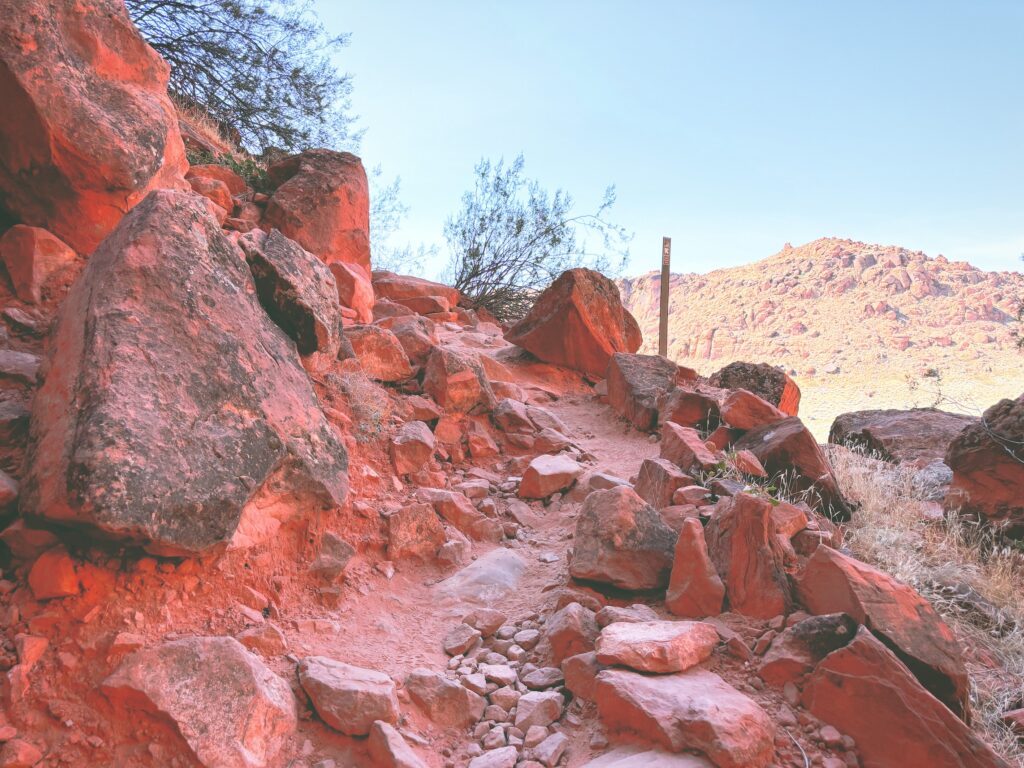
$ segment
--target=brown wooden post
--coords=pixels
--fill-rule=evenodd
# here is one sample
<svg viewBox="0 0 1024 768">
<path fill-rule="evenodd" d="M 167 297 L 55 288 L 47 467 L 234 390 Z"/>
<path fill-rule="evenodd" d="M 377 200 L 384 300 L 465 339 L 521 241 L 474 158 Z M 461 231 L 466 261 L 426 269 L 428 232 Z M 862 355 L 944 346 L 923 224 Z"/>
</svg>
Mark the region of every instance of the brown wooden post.
<svg viewBox="0 0 1024 768">
<path fill-rule="evenodd" d="M 663 236 L 662 253 L 662 266 L 660 300 L 659 348 L 659 355 L 667 358 L 668 344 L 669 285 L 670 266 L 671 238 Z"/>
</svg>

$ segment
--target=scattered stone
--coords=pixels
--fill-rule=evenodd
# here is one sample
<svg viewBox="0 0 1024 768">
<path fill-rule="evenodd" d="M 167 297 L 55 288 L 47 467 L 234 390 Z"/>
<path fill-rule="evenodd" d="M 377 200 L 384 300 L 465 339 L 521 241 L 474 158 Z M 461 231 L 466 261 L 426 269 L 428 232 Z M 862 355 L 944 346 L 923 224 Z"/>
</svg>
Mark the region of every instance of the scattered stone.
<svg viewBox="0 0 1024 768">
<path fill-rule="evenodd" d="M 787 418 L 787 414 L 756 395 L 744 389 L 737 389 L 730 392 L 720 406 L 721 418 L 730 426 L 737 429 L 748 430 L 772 424 Z"/>
<path fill-rule="evenodd" d="M 432 504 L 436 512 L 472 540 L 497 542 L 501 540 L 503 533 L 499 522 L 488 517 L 478 510 L 464 494 L 443 489 L 428 488 L 419 490 L 418 494 L 421 499 Z"/>
<path fill-rule="evenodd" d="M 468 764 L 468 768 L 515 768 L 519 755 L 517 748 L 513 746 L 505 746 L 485 753 L 472 759 Z"/>
<path fill-rule="evenodd" d="M 673 504 L 675 490 L 692 485 L 693 479 L 682 471 L 676 464 L 664 458 L 652 458 L 643 460 L 634 489 L 639 496 L 656 509 L 662 509 Z"/>
<path fill-rule="evenodd" d="M 637 603 L 627 607 L 606 606 L 597 612 L 596 619 L 598 626 L 602 628 L 617 622 L 647 622 L 660 620 L 658 614 L 650 607 L 641 603 Z"/>
<path fill-rule="evenodd" d="M 496 400 L 489 381 L 480 363 L 468 355 L 439 345 L 431 353 L 426 365 L 423 387 L 425 393 L 429 395 L 443 408 L 450 413 L 469 413 L 491 410 Z"/>
<path fill-rule="evenodd" d="M 845 614 L 839 613 L 807 618 L 796 623 L 774 638 L 761 663 L 759 676 L 768 683 L 780 688 L 788 682 L 797 682 L 828 654 L 850 642 L 857 631 L 857 623 Z"/>
<path fill-rule="evenodd" d="M 583 471 L 580 465 L 567 456 L 540 455 L 532 460 L 523 475 L 518 492 L 519 498 L 530 499 L 545 499 L 553 494 L 569 489 Z"/>
<path fill-rule="evenodd" d="M 560 685 L 564 682 L 564 676 L 560 668 L 553 667 L 542 667 L 522 676 L 522 681 L 525 686 L 532 690 L 542 690 Z"/>
<path fill-rule="evenodd" d="M 445 727 L 466 728 L 477 722 L 481 717 L 486 705 L 484 698 L 445 676 L 427 669 L 416 669 L 407 676 L 405 687 L 411 698 L 434 723 Z"/>
<path fill-rule="evenodd" d="M 444 528 L 432 504 L 426 503 L 415 503 L 403 507 L 389 516 L 387 520 L 388 539 L 387 554 L 391 560 L 398 560 L 408 557 L 431 559 L 445 543 L 446 539 Z"/>
<path fill-rule="evenodd" d="M 577 603 L 569 603 L 548 618 L 544 626 L 543 638 L 550 645 L 552 660 L 558 665 L 567 657 L 591 650 L 599 633 L 594 612 Z"/>
<path fill-rule="evenodd" d="M 28 582 L 36 599 L 41 600 L 75 596 L 79 594 L 81 584 L 75 563 L 63 546 L 57 546 L 41 554 L 33 565 L 29 573 Z"/>
<path fill-rule="evenodd" d="M 391 331 L 377 325 L 363 325 L 346 328 L 345 337 L 349 342 L 365 374 L 373 380 L 384 382 L 397 382 L 406 380 L 412 375 L 413 370 L 407 354 L 396 336 Z"/>
<path fill-rule="evenodd" d="M 651 621 L 642 623 L 622 622 L 611 624 L 603 629 L 596 644 L 597 661 L 602 664 L 628 667 L 637 671 L 661 674 L 684 671 L 709 658 L 720 639 L 714 626 L 705 623 L 685 621 Z"/>
<path fill-rule="evenodd" d="M 466 623 L 462 623 L 449 632 L 444 639 L 443 644 L 445 652 L 452 656 L 464 654 L 477 643 L 481 636 L 479 631 Z"/>
<path fill-rule="evenodd" d="M 722 459 L 707 448 L 699 433 L 695 429 L 681 426 L 673 422 L 665 422 L 662 429 L 661 457 L 670 461 L 679 467 L 685 472 L 691 474 L 702 471 L 709 472 L 715 470 Z"/>
<path fill-rule="evenodd" d="M 19 224 L 12 227 L 0 237 L 0 263 L 4 264 L 18 298 L 27 303 L 39 303 L 42 299 L 42 287 L 48 277 L 74 261 L 76 253 L 62 241 L 44 229 Z"/>
<path fill-rule="evenodd" d="M 273 657 L 284 655 L 287 651 L 287 642 L 282 632 L 274 624 L 266 623 L 246 629 L 237 635 L 236 639 L 244 646 L 259 653 L 264 656 Z"/>
<path fill-rule="evenodd" d="M 728 389 L 745 389 L 771 404 L 788 416 L 797 416 L 801 395 L 798 385 L 782 370 L 766 363 L 755 364 L 736 361 L 726 366 L 711 376 L 708 381 L 712 386 Z"/>
<path fill-rule="evenodd" d="M 391 457 L 397 475 L 404 475 L 414 474 L 420 471 L 434 455 L 435 445 L 435 438 L 428 425 L 421 421 L 411 421 L 402 425 L 391 442 Z"/>
<path fill-rule="evenodd" d="M 516 727 L 524 731 L 533 726 L 547 726 L 560 718 L 565 701 L 563 695 L 554 691 L 532 691 L 522 695 L 518 701 L 515 722 Z"/>
<path fill-rule="evenodd" d="M 828 443 L 850 447 L 859 446 L 888 462 L 921 465 L 943 460 L 950 444 L 967 427 L 979 423 L 976 417 L 945 412 L 934 408 L 916 408 L 908 410 L 885 409 L 850 412 L 837 416 L 830 429 Z"/>
<path fill-rule="evenodd" d="M 355 554 L 355 550 L 350 544 L 333 532 L 328 531 L 322 535 L 320 545 L 320 552 L 309 568 L 311 573 L 329 583 L 337 581 L 342 575 Z"/>
<path fill-rule="evenodd" d="M 367 742 L 367 746 L 369 754 L 377 768 L 426 768 L 426 764 L 416 755 L 399 732 L 390 724 L 384 721 L 377 721 L 372 724 Z"/>
<path fill-rule="evenodd" d="M 374 722 L 380 720 L 390 723 L 396 722 L 398 718 L 398 704 L 394 682 L 386 674 L 350 665 L 323 656 L 311 656 L 303 659 L 298 668 L 299 681 L 317 713 L 329 727 L 347 735 L 360 736 L 368 734 Z"/>
</svg>

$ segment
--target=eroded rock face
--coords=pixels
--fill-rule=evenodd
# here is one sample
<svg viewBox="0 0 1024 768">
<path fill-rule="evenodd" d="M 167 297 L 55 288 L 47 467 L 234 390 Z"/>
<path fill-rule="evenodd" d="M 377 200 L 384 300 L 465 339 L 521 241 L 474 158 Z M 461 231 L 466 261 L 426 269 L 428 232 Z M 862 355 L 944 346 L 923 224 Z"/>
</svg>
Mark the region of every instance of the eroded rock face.
<svg viewBox="0 0 1024 768">
<path fill-rule="evenodd" d="M 782 370 L 766 363 L 755 364 L 738 361 L 726 366 L 711 376 L 708 382 L 713 386 L 725 389 L 744 389 L 758 396 L 777 408 L 789 417 L 798 415 L 801 393 L 795 382 Z"/>
<path fill-rule="evenodd" d="M 194 637 L 173 641 L 134 653 L 102 684 L 103 693 L 117 706 L 170 718 L 201 764 L 210 768 L 260 768 L 275 765 L 275 757 L 297 726 L 296 705 L 289 685 L 235 639 L 226 637 Z"/>
<path fill-rule="evenodd" d="M 732 687 L 716 674 L 701 669 L 693 669 L 678 674 L 649 676 L 626 670 L 604 670 L 597 675 L 595 698 L 601 720 L 612 733 L 634 733 L 674 752 L 693 749 L 705 753 L 719 768 L 763 768 L 771 762 L 774 752 L 774 725 L 766 713 L 752 700 Z"/>
<path fill-rule="evenodd" d="M 623 309 L 618 289 L 612 281 L 595 271 L 586 269 L 573 269 L 564 273 L 542 293 L 528 314 L 505 333 L 506 340 L 528 351 L 543 361 L 572 368 L 600 379 L 606 375 L 611 355 L 616 352 L 636 352 L 641 340 L 635 320 Z"/>
<path fill-rule="evenodd" d="M 576 526 L 570 572 L 573 578 L 613 585 L 623 589 L 640 590 L 666 587 L 671 568 L 676 534 L 662 519 L 658 512 L 640 498 L 632 488 L 622 486 L 591 493 L 585 500 Z"/>
<path fill-rule="evenodd" d="M 22 223 L 46 228 L 78 252 L 90 254 L 129 210 L 155 188 L 189 188 L 183 177 L 187 164 L 175 114 L 167 94 L 169 67 L 142 39 L 119 0 L 95 0 L 73 3 L 2 0 L 0 8 L 0 137 L 0 208 L 12 212 Z"/>
<path fill-rule="evenodd" d="M 802 603 L 814 614 L 845 613 L 868 628 L 891 648 L 929 691 L 959 716 L 968 719 L 968 678 L 955 635 L 930 604 L 916 591 L 878 570 L 826 546 L 819 546 L 810 558 L 797 583 L 797 590 Z"/>
<path fill-rule="evenodd" d="M 338 261 L 358 265 L 368 272 L 370 267 L 369 222 L 369 197 L 367 177 L 360 158 L 349 153 L 323 149 L 312 149 L 288 157 L 270 166 L 268 174 L 277 187 L 267 205 L 264 215 L 264 223 L 279 230 L 328 264 Z"/>
<path fill-rule="evenodd" d="M 957 508 L 986 520 L 1001 528 L 1006 535 L 1017 538 L 1024 537 L 1024 394 L 1014 400 L 1005 399 L 986 410 L 980 423 L 969 426 L 954 438 L 947 451 L 945 461 L 953 471 L 953 479 L 945 501 L 947 508 Z"/>
<path fill-rule="evenodd" d="M 65 243 L 44 229 L 17 224 L 0 237 L 0 260 L 6 269 L 18 298 L 27 303 L 38 303 L 42 298 L 42 288 L 48 277 L 74 261 L 76 255 Z"/>
<path fill-rule="evenodd" d="M 808 491 L 810 503 L 820 511 L 838 520 L 847 520 L 852 513 L 850 506 L 843 497 L 827 460 L 812 434 L 797 417 L 789 417 L 782 421 L 757 428 L 747 433 L 734 444 L 735 451 L 750 450 L 770 476 L 792 475 L 795 491 Z"/>
<path fill-rule="evenodd" d="M 260 306 L 249 270 L 196 196 L 186 192 L 156 191 L 136 207 L 95 253 L 62 306 L 50 348 L 45 379 L 34 400 L 21 508 L 25 514 L 141 543 L 156 553 L 202 553 L 231 540 L 248 502 L 261 492 L 289 501 L 289 511 L 342 503 L 347 490 L 347 453 L 320 408 L 292 342 Z"/>
<path fill-rule="evenodd" d="M 920 685 L 904 664 L 863 626 L 852 642 L 826 656 L 809 678 L 803 692 L 803 703 L 810 712 L 854 739 L 864 765 L 892 768 L 921 765 L 937 768 L 1010 768 L 970 728 Z"/>
<path fill-rule="evenodd" d="M 931 407 L 906 410 L 873 410 L 852 412 L 839 415 L 832 424 L 829 435 L 829 443 L 841 445 L 857 445 L 876 453 L 885 460 L 896 463 L 913 463 L 924 466 L 934 461 L 943 459 L 950 444 L 965 428 L 978 422 L 977 417 L 948 413 Z"/>
</svg>

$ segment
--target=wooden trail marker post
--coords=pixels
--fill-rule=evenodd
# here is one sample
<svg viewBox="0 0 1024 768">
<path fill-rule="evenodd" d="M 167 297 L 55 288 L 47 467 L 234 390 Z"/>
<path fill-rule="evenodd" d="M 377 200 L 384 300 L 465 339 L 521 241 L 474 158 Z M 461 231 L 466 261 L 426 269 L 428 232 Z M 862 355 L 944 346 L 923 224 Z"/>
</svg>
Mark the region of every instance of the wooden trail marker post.
<svg viewBox="0 0 1024 768">
<path fill-rule="evenodd" d="M 662 265 L 660 295 L 659 351 L 660 356 L 667 357 L 668 343 L 669 286 L 671 242 L 671 238 L 663 236 L 662 249 Z"/>
</svg>

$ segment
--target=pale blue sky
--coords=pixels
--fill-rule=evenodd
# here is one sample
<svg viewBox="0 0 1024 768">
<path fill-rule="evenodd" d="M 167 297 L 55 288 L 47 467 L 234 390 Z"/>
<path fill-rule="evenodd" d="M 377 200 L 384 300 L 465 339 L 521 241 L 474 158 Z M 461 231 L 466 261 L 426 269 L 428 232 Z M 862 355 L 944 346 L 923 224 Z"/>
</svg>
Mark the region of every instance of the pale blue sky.
<svg viewBox="0 0 1024 768">
<path fill-rule="evenodd" d="M 402 177 L 404 200 L 412 210 L 396 240 L 443 244 L 442 222 L 457 207 L 478 159 L 525 154 L 527 174 L 570 191 L 583 208 L 595 205 L 606 185 L 615 183 L 619 196 L 612 218 L 636 233 L 628 275 L 658 267 L 661 235 L 672 235 L 674 271 L 700 271 L 746 263 L 821 236 L 839 236 L 939 253 L 989 269 L 1020 269 L 1024 238 L 1024 0 L 841 2 L 822 0 L 623 2 L 599 0 L 457 1 L 319 0 L 317 7 L 329 31 L 351 33 L 351 44 L 337 59 L 355 77 L 353 105 L 366 132 L 361 149 L 365 164 Z"/>
</svg>

